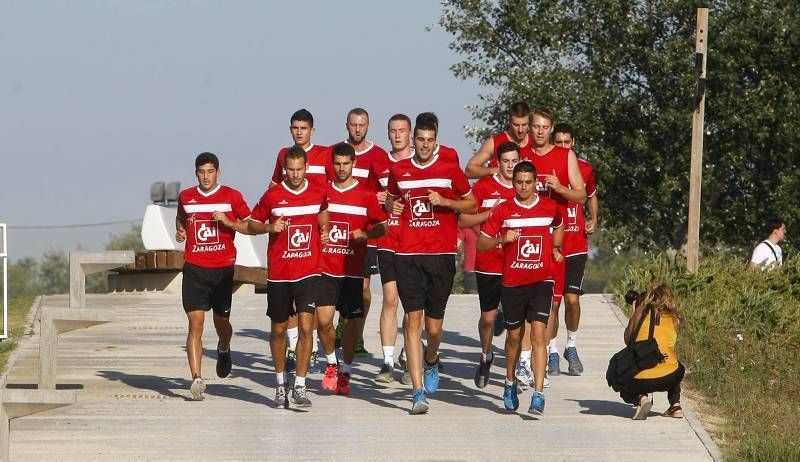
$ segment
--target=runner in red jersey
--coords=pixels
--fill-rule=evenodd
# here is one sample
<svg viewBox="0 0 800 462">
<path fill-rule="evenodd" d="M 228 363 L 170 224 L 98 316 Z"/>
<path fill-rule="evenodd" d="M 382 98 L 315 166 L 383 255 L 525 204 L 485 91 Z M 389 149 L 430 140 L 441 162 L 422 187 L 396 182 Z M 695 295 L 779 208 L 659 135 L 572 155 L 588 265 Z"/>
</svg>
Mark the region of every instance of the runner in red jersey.
<svg viewBox="0 0 800 462">
<path fill-rule="evenodd" d="M 437 143 L 432 154 L 437 156 L 441 159 L 448 162 L 452 162 L 460 166 L 460 162 L 457 150 L 451 147 L 439 144 Z M 422 112 L 416 117 L 415 124 L 417 127 L 421 124 L 434 124 L 438 132 L 439 120 L 435 113 L 431 112 Z"/>
<path fill-rule="evenodd" d="M 566 216 L 568 202 L 583 203 L 586 199 L 584 182 L 581 176 L 576 154 L 570 149 L 552 145 L 551 140 L 554 122 L 554 118 L 551 111 L 545 108 L 535 108 L 531 115 L 534 156 L 533 161 L 537 171 L 537 187 L 540 197 L 548 197 L 554 199 L 561 208 L 562 216 Z M 556 336 L 558 312 L 563 294 L 564 287 L 565 265 L 563 259 L 556 267 L 554 274 L 555 282 L 555 289 L 551 321 L 548 325 L 548 332 L 551 339 Z M 551 350 L 548 358 L 548 375 L 553 376 L 560 374 L 560 366 L 559 355 Z"/>
<path fill-rule="evenodd" d="M 564 290 L 565 312 L 565 322 L 567 330 L 567 341 L 563 356 L 568 362 L 568 371 L 570 375 L 580 375 L 583 371 L 583 366 L 577 353 L 576 342 L 580 318 L 580 297 L 583 293 L 582 287 L 588 251 L 588 235 L 593 233 L 596 225 L 599 206 L 596 191 L 596 183 L 593 170 L 589 162 L 578 158 L 579 168 L 585 184 L 588 200 L 588 207 L 590 211 L 590 219 L 586 221 L 583 203 L 568 202 L 563 246 L 566 264 Z M 570 149 L 574 146 L 574 129 L 569 125 L 564 123 L 555 125 L 553 137 L 555 145 Z M 558 353 L 557 339 L 553 338 L 550 343 L 549 348 L 551 352 Z M 558 332 L 558 319 L 555 319 L 554 332 Z"/>
<path fill-rule="evenodd" d="M 397 311 L 399 300 L 396 281 L 397 277 L 395 262 L 396 241 L 400 222 L 399 214 L 390 214 L 387 221 L 387 233 L 377 240 L 378 249 L 377 253 L 378 266 L 382 285 L 383 301 L 380 322 L 380 333 L 384 362 L 374 381 L 387 384 L 394 380 L 394 352 L 397 334 Z M 390 171 L 393 165 L 412 156 L 411 139 L 411 119 L 404 114 L 394 114 L 388 121 L 388 136 L 392 149 L 386 156 L 376 156 L 371 167 L 373 175 L 378 184 L 378 199 L 380 203 L 385 204 Z M 403 384 L 410 384 L 410 377 L 407 373 L 406 361 L 401 353 L 399 366 L 404 369 Z"/>
<path fill-rule="evenodd" d="M 269 291 L 267 297 L 267 315 L 271 320 L 270 349 L 274 363 L 277 381 L 275 406 L 289 406 L 286 391 L 285 363 L 287 322 L 290 315 L 297 314 L 299 329 L 295 383 L 292 392 L 292 401 L 299 407 L 309 407 L 311 403 L 306 394 L 305 380 L 309 365 L 314 325 L 314 316 L 319 296 L 319 286 L 321 245 L 328 242 L 328 215 L 324 189 L 316 187 L 305 178 L 306 166 L 306 152 L 298 146 L 294 146 L 286 152 L 286 178 L 279 184 L 266 190 L 254 208 L 247 229 L 254 234 L 270 233 L 267 250 Z"/>
<path fill-rule="evenodd" d="M 476 273 L 481 315 L 478 322 L 478 329 L 481 346 L 481 357 L 477 365 L 474 380 L 477 388 L 484 388 L 489 380 L 490 370 L 494 357 L 492 351 L 493 327 L 495 323 L 500 300 L 503 253 L 501 247 L 476 252 Z M 498 173 L 483 178 L 473 185 L 472 190 L 478 206 L 478 214 L 460 214 L 458 224 L 462 227 L 475 227 L 485 222 L 491 210 L 501 203 L 514 198 L 516 193 L 512 183 L 513 169 L 519 161 L 519 146 L 512 142 L 505 142 L 498 147 L 500 169 Z"/>
<path fill-rule="evenodd" d="M 486 140 L 468 162 L 465 171 L 469 179 L 476 179 L 498 173 L 497 148 L 505 142 L 512 141 L 520 146 L 520 160 L 530 160 L 532 153 L 529 131 L 530 127 L 530 110 L 528 104 L 524 102 L 516 102 L 511 106 L 509 114 L 509 125 L 507 131 L 496 134 Z"/>
<path fill-rule="evenodd" d="M 399 162 L 392 166 L 389 177 L 387 203 L 395 213 L 402 213 L 398 237 L 396 262 L 398 291 L 405 311 L 404 324 L 405 347 L 414 392 L 411 414 L 427 413 L 428 406 L 424 392 L 435 393 L 438 387 L 438 350 L 442 335 L 442 323 L 455 272 L 455 257 L 458 231 L 456 213 L 473 213 L 476 209 L 469 183 L 458 165 L 433 155 L 436 145 L 437 127 L 434 123 L 422 121 L 414 128 L 415 152 L 414 157 Z M 424 371 L 424 389 L 421 344 L 423 321 L 428 334 L 428 341 Z"/>
<path fill-rule="evenodd" d="M 387 156 L 386 152 L 374 143 L 366 139 L 369 127 L 369 114 L 364 108 L 355 108 L 348 111 L 346 126 L 348 133 L 347 143 L 354 147 L 356 158 L 352 176 L 365 186 L 377 194 L 378 184 L 371 167 L 375 159 Z M 370 277 L 378 273 L 377 256 L 377 240 L 370 238 L 367 242 L 368 251 L 366 256 L 365 271 L 365 277 L 363 281 L 362 295 L 364 308 L 364 314 L 363 319 L 365 320 L 370 310 L 371 304 Z M 362 322 L 356 353 L 367 357 L 370 353 L 365 349 L 363 339 L 363 324 Z M 342 318 L 340 317 L 340 326 Z"/>
<path fill-rule="evenodd" d="M 312 114 L 307 109 L 300 109 L 293 114 L 290 119 L 290 133 L 295 144 L 305 150 L 307 155 L 308 167 L 306 173 L 306 177 L 312 185 L 322 188 L 334 177 L 330 159 L 330 148 L 313 144 L 312 139 L 314 132 L 314 122 Z M 279 151 L 270 185 L 273 186 L 279 184 L 286 175 L 284 166 L 286 153 L 290 147 L 284 147 Z"/>
<path fill-rule="evenodd" d="M 560 206 L 553 200 L 539 196 L 536 192 L 536 170 L 530 162 L 521 162 L 514 167 L 513 179 L 516 197 L 495 207 L 482 227 L 478 248 L 484 250 L 492 249 L 501 244 L 503 249 L 503 267 L 501 297 L 506 319 L 507 334 L 505 347 L 506 353 L 506 378 L 503 396 L 504 405 L 507 410 L 516 410 L 519 405 L 515 380 L 515 366 L 519 359 L 521 341 L 526 321 L 531 323 L 531 341 L 535 350 L 535 384 L 528 412 L 541 415 L 544 411 L 544 383 L 546 351 L 546 329 L 552 304 L 554 264 L 564 259 L 560 252 L 563 233 Z"/>
<path fill-rule="evenodd" d="M 187 357 L 193 382 L 190 391 L 195 400 L 203 399 L 206 386 L 201 373 L 202 349 L 202 336 L 206 310 L 213 310 L 214 323 L 219 339 L 217 347 L 217 375 L 222 378 L 227 377 L 231 369 L 230 341 L 232 334 L 232 328 L 229 320 L 231 304 L 234 264 L 236 259 L 236 249 L 233 242 L 236 232 L 247 233 L 247 219 L 250 215 L 250 210 L 239 191 L 218 183 L 219 161 L 215 154 L 206 152 L 197 156 L 195 163 L 198 185 L 180 192 L 176 220 L 176 241 L 185 243 L 182 291 L 183 306 L 189 322 L 186 344 Z"/>
<path fill-rule="evenodd" d="M 332 147 L 333 164 L 336 175 L 334 182 L 328 185 L 326 194 L 329 214 L 329 243 L 323 247 L 321 260 L 322 288 L 317 313 L 319 334 L 327 361 L 322 387 L 338 394 L 349 394 L 351 366 L 362 329 L 365 315 L 364 302 L 362 295 L 367 249 L 367 239 L 380 237 L 385 231 L 386 215 L 378 202 L 374 192 L 352 176 L 356 154 L 351 144 L 341 143 Z M 333 327 L 334 309 L 339 310 L 340 318 L 344 320 L 342 343 L 343 364 L 339 365 L 335 354 L 335 331 Z"/>
</svg>

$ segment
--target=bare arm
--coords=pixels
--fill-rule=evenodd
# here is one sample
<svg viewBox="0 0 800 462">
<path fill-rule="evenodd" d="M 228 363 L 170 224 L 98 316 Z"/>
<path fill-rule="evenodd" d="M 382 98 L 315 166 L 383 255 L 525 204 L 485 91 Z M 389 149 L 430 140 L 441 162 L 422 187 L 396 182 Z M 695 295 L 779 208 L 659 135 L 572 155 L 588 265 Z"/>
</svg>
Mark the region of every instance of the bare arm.
<svg viewBox="0 0 800 462">
<path fill-rule="evenodd" d="M 624 338 L 623 340 L 627 343 L 630 338 L 631 334 L 636 327 L 640 319 L 643 314 L 644 308 L 644 303 L 636 303 L 634 310 L 630 318 L 627 326 L 624 333 Z"/>
<path fill-rule="evenodd" d="M 257 235 L 264 234 L 271 232 L 271 228 L 270 224 L 261 222 L 256 220 L 251 219 L 247 221 L 247 234 L 253 235 Z"/>
<path fill-rule="evenodd" d="M 184 242 L 186 238 L 185 222 L 180 216 L 176 216 L 176 233 L 175 238 L 178 243 Z"/>
<path fill-rule="evenodd" d="M 459 199 L 448 199 L 442 196 L 437 192 L 429 190 L 428 198 L 432 205 L 446 207 L 451 209 L 459 213 L 470 214 L 474 213 L 477 209 L 477 203 L 471 191 Z"/>
<path fill-rule="evenodd" d="M 386 233 L 387 227 L 386 223 L 385 222 L 379 223 L 367 231 L 366 234 L 369 239 L 375 239 L 381 237 Z"/>
<path fill-rule="evenodd" d="M 226 213 L 222 212 L 214 212 L 213 219 L 220 222 L 225 226 L 239 233 L 246 234 L 250 234 L 248 230 L 248 225 L 247 220 L 232 220 L 228 217 Z"/>
<path fill-rule="evenodd" d="M 491 137 L 483 143 L 481 147 L 469 160 L 465 169 L 466 176 L 470 179 L 477 179 L 496 173 L 498 168 L 483 167 L 485 163 L 491 160 L 494 150 L 494 143 Z"/>
<path fill-rule="evenodd" d="M 592 234 L 596 230 L 598 221 L 599 205 L 599 200 L 596 194 L 589 198 L 588 205 L 590 216 L 590 221 L 586 225 L 586 230 L 588 234 Z"/>
<path fill-rule="evenodd" d="M 495 237 L 489 237 L 485 234 L 481 233 L 477 242 L 476 245 L 477 250 L 488 250 L 496 248 L 499 245 L 516 240 L 519 236 L 519 230 L 509 229 L 504 233 L 502 233 Z"/>
<path fill-rule="evenodd" d="M 474 226 L 479 225 L 485 222 L 489 215 L 492 209 L 476 214 L 460 214 L 458 223 L 460 228 L 470 228 Z"/>
</svg>

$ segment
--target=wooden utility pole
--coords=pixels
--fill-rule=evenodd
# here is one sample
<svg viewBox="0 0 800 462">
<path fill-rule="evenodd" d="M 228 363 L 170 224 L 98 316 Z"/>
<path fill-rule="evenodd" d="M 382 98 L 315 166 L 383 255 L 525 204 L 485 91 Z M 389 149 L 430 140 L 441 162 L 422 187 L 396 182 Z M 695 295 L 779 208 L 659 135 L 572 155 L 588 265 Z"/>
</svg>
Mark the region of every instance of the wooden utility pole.
<svg viewBox="0 0 800 462">
<path fill-rule="evenodd" d="M 697 8 L 695 69 L 697 78 L 695 89 L 691 147 L 690 180 L 688 220 L 687 267 L 689 272 L 696 272 L 699 265 L 699 236 L 702 171 L 703 138 L 704 134 L 704 117 L 708 27 L 708 8 Z"/>
</svg>

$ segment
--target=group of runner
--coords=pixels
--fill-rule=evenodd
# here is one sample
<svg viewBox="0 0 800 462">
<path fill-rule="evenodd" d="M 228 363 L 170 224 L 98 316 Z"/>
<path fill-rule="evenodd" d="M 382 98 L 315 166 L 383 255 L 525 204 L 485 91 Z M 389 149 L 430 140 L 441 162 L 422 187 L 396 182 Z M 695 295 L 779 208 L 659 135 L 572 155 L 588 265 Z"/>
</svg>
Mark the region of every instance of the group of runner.
<svg viewBox="0 0 800 462">
<path fill-rule="evenodd" d="M 455 278 L 459 228 L 479 231 L 476 269 L 481 313 L 478 324 L 482 355 L 476 362 L 475 383 L 480 389 L 487 385 L 493 360 L 492 345 L 493 328 L 501 305 L 505 329 L 506 378 L 502 400 L 509 411 L 519 408 L 518 390 L 533 386 L 529 413 L 543 414 L 547 375 L 559 375 L 558 310 L 563 294 L 566 304 L 567 345 L 564 354 L 570 374 L 579 375 L 583 369 L 575 345 L 580 314 L 579 300 L 588 248 L 587 234 L 594 232 L 598 213 L 594 175 L 589 164 L 571 150 L 575 134 L 567 124 L 554 125 L 552 112 L 519 102 L 510 107 L 508 130 L 489 138 L 462 171 L 456 150 L 438 143 L 439 121 L 434 113 L 420 113 L 413 122 L 404 114 L 395 114 L 388 120 L 389 153 L 367 139 L 369 114 L 359 107 L 346 114 L 347 140 L 327 148 L 313 144 L 314 120 L 305 108 L 292 114 L 289 127 L 295 145 L 280 150 L 271 183 L 251 211 L 237 190 L 218 184 L 219 160 L 213 153 L 199 154 L 195 163 L 198 186 L 181 191 L 176 222 L 176 240 L 186 242 L 182 304 L 189 320 L 187 355 L 193 380 L 189 391 L 195 399 L 203 399 L 205 386 L 200 369 L 204 312 L 212 310 L 218 336 L 217 374 L 224 378 L 231 372 L 230 315 L 235 233 L 269 234 L 267 314 L 271 321 L 269 345 L 276 376 L 275 406 L 311 407 L 306 381 L 318 340 L 326 361 L 321 387 L 337 394 L 349 394 L 352 365 L 370 303 L 369 276 L 379 273 L 383 289 L 380 334 L 384 360 L 375 382 L 392 383 L 399 367 L 403 382 L 412 384 L 411 415 L 428 412 L 428 396 L 437 392 L 441 367 L 438 355 L 446 306 Z M 404 347 L 395 364 L 398 303 L 402 302 Z M 341 362 L 336 355 L 337 339 L 333 321 L 336 310 L 343 321 Z M 287 371 L 294 370 L 294 381 L 288 380 Z"/>
</svg>

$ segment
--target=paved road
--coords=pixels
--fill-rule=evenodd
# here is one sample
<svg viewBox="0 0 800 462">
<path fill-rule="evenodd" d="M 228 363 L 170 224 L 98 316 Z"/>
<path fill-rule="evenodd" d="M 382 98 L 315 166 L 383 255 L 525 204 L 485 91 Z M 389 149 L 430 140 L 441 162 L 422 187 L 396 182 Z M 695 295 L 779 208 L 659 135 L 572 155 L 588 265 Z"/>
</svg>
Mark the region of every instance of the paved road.
<svg viewBox="0 0 800 462">
<path fill-rule="evenodd" d="M 522 394 L 520 412 L 508 413 L 501 406 L 503 360 L 499 355 L 490 384 L 482 391 L 472 384 L 474 362 L 479 352 L 475 329 L 478 312 L 476 296 L 452 296 L 448 306 L 442 355 L 446 370 L 428 415 L 409 417 L 410 390 L 398 382 L 378 387 L 371 379 L 381 364 L 376 311 L 367 320 L 366 347 L 377 355 L 367 359 L 354 370 L 351 397 L 331 396 L 320 390 L 318 374 L 310 379 L 312 410 L 308 412 L 270 408 L 274 383 L 266 342 L 268 328 L 263 295 L 236 296 L 234 302 L 233 376 L 219 380 L 214 374 L 215 336 L 210 319 L 206 323 L 204 376 L 209 377 L 206 401 L 187 401 L 189 381 L 183 345 L 187 324 L 177 295 L 160 294 L 115 294 L 89 297 L 88 307 L 114 310 L 116 322 L 62 335 L 59 346 L 59 388 L 78 388 L 78 404 L 11 421 L 11 460 L 418 460 L 674 460 L 678 461 L 709 460 L 717 450 L 694 419 L 667 419 L 656 415 L 667 407 L 666 396 L 659 393 L 648 421 L 630 421 L 632 409 L 605 385 L 604 374 L 609 356 L 621 347 L 622 328 L 616 308 L 599 295 L 585 296 L 579 347 L 586 371 L 581 377 L 558 376 L 546 393 L 546 416 L 538 419 L 526 413 L 531 391 Z M 8 387 L 25 387 L 36 382 L 38 334 L 24 340 L 8 378 Z M 67 306 L 66 297 L 46 297 L 43 306 Z M 495 338 L 496 353 L 501 353 L 502 338 Z"/>
</svg>

